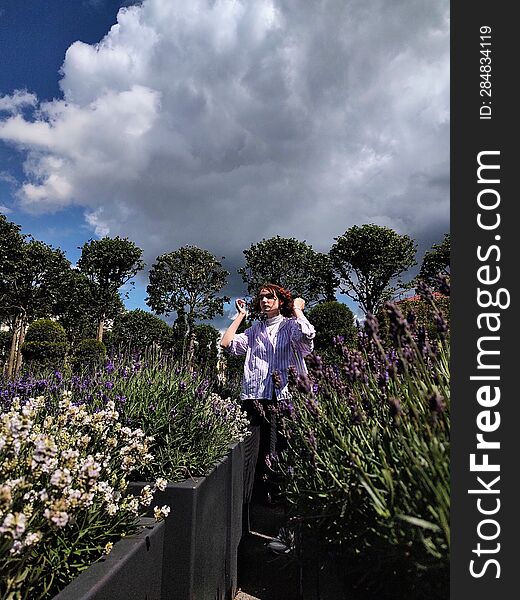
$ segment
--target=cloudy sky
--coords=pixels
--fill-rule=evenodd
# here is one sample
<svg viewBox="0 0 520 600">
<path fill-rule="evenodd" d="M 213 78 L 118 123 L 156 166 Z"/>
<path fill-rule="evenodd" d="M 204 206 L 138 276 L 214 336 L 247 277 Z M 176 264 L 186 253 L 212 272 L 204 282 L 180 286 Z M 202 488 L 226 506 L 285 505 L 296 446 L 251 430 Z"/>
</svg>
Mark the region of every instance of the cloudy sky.
<svg viewBox="0 0 520 600">
<path fill-rule="evenodd" d="M 157 255 L 193 243 L 225 257 L 224 266 L 234 274 L 242 262 L 242 251 L 252 243 L 277 235 L 307 240 L 318 251 L 328 251 L 335 238 L 352 225 L 374 222 L 413 236 L 419 243 L 419 257 L 449 229 L 449 4 L 448 0 L 144 0 L 137 5 L 113 0 L 67 0 L 12 2 L 0 4 L 0 52 L 7 66 L 0 79 L 0 210 L 41 240 L 63 248 L 73 262 L 78 256 L 77 247 L 93 236 L 128 236 L 142 248 L 149 267 Z M 143 275 L 128 306 L 143 306 L 146 282 Z M 244 293 L 239 278 L 233 274 L 227 293 L 234 296 Z"/>
</svg>

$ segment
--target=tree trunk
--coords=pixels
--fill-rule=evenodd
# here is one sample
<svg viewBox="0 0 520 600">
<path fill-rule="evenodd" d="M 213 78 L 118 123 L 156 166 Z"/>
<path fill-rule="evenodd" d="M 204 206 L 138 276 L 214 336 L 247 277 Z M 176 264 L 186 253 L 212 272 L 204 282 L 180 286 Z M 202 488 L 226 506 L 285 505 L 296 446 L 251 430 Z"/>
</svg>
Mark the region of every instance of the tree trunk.
<svg viewBox="0 0 520 600">
<path fill-rule="evenodd" d="M 97 336 L 96 339 L 100 342 L 102 342 L 103 337 L 104 325 L 104 321 L 105 317 L 106 316 L 102 315 L 98 322 Z"/>
<path fill-rule="evenodd" d="M 187 366 L 190 373 L 194 371 L 194 362 L 195 344 L 195 340 L 194 323 L 193 319 L 189 313 L 187 320 L 188 327 L 187 332 L 188 349 L 187 356 Z"/>
<path fill-rule="evenodd" d="M 17 374 L 21 365 L 21 346 L 24 340 L 27 325 L 24 315 L 20 314 L 16 316 L 13 329 L 13 334 L 7 368 L 7 378 L 9 379 Z"/>
<path fill-rule="evenodd" d="M 7 378 L 10 379 L 13 375 L 15 368 L 19 335 L 19 331 L 21 323 L 21 316 L 18 315 L 15 319 L 13 327 L 13 334 L 11 342 L 11 346 L 7 368 Z"/>
<path fill-rule="evenodd" d="M 21 319 L 17 355 L 15 373 L 16 376 L 19 372 L 22 364 L 22 358 L 21 348 L 25 338 L 28 326 L 27 322 L 23 319 Z"/>
</svg>

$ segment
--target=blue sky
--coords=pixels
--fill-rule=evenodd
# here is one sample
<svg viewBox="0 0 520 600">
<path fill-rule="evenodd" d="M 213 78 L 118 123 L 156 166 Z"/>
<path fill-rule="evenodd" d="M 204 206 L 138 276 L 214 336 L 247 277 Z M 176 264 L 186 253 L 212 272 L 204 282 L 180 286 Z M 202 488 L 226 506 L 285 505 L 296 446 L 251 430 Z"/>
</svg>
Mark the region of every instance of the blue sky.
<svg viewBox="0 0 520 600">
<path fill-rule="evenodd" d="M 248 245 L 276 235 L 307 240 L 317 251 L 328 252 L 335 238 L 352 225 L 374 222 L 412 236 L 419 244 L 418 258 L 449 229 L 449 1 L 443 0 L 388 2 L 381 0 L 330 0 L 302 2 L 266 0 L 143 0 L 139 5 L 115 0 L 9 0 L 0 3 L 0 208 L 28 234 L 65 250 L 70 261 L 76 262 L 83 242 L 104 235 L 129 237 L 142 248 L 148 268 L 159 254 L 193 243 L 225 258 L 224 265 L 232 274 L 225 294 L 243 296 L 244 286 L 236 273 Z M 126 307 L 143 307 L 147 274 L 140 274 Z"/>
<path fill-rule="evenodd" d="M 59 87 L 59 73 L 67 48 L 74 42 L 78 40 L 91 44 L 98 42 L 116 21 L 117 12 L 126 2 L 119 0 L 23 0 L 3 0 L 0 4 L 0 55 L 2 62 L 0 73 L 0 96 L 10 94 L 15 90 L 25 90 L 35 93 L 42 102 L 63 96 Z M 33 215 L 20 209 L 14 197 L 18 184 L 24 180 L 23 164 L 26 154 L 0 141 L 0 206 L 9 209 L 8 218 L 21 226 L 23 231 L 56 247 L 62 248 L 73 263 L 77 261 L 80 255 L 79 247 L 96 234 L 84 222 L 82 207 L 69 207 L 65 210 L 54 213 Z M 139 282 L 136 291 L 130 291 L 130 298 L 125 302 L 128 308 L 144 308 L 145 286 Z"/>
</svg>

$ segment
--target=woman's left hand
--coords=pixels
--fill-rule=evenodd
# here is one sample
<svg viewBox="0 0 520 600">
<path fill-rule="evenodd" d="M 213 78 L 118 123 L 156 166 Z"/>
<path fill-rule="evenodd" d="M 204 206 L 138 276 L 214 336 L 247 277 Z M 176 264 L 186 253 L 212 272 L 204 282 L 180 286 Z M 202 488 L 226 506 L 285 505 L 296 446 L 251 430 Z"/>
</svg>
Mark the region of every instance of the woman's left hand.
<svg viewBox="0 0 520 600">
<path fill-rule="evenodd" d="M 295 298 L 293 302 L 294 308 L 295 309 L 300 309 L 302 312 L 305 306 L 305 300 L 301 298 L 297 297 L 299 298 Z"/>
</svg>

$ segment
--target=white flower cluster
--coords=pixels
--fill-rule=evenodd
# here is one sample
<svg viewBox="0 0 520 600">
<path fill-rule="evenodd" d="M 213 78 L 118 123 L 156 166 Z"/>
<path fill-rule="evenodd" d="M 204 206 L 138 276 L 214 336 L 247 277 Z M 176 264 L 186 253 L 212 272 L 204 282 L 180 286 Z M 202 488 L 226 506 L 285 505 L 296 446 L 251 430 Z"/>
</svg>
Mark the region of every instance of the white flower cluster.
<svg viewBox="0 0 520 600">
<path fill-rule="evenodd" d="M 140 430 L 121 426 L 114 402 L 108 402 L 105 409 L 91 414 L 85 406 L 77 406 L 72 403 L 70 393 L 65 392 L 56 415 L 45 413 L 43 396 L 21 404 L 17 399 L 8 412 L 0 414 L 0 544 L 12 556 L 19 555 L 54 531 L 76 522 L 79 514 L 86 511 L 96 511 L 102 519 L 110 519 L 123 512 L 127 521 L 138 518 L 142 507 L 150 505 L 156 489 L 164 488 L 166 484 L 162 479 L 152 488 L 146 487 L 140 497 L 125 494 L 128 483 L 128 476 L 133 469 L 149 464 L 152 458 L 148 451 L 149 438 Z M 168 515 L 167 507 L 158 509 L 160 519 Z M 0 563 L 6 557 L 0 556 Z"/>
<path fill-rule="evenodd" d="M 243 441 L 246 436 L 250 435 L 249 427 L 249 421 L 246 414 L 241 408 L 240 404 L 230 398 L 223 399 L 217 393 L 212 393 L 209 398 L 215 414 L 228 424 L 232 440 Z"/>
</svg>

